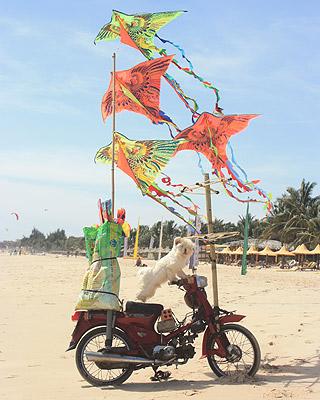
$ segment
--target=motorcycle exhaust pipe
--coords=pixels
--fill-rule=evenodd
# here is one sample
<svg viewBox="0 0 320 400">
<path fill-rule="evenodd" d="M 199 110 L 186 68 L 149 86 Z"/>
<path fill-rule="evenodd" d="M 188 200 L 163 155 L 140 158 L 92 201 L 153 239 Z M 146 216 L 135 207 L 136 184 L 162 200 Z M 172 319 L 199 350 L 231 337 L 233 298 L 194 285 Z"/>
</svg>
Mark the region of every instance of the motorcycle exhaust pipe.
<svg viewBox="0 0 320 400">
<path fill-rule="evenodd" d="M 108 353 L 104 354 L 99 352 L 85 352 L 86 357 L 89 362 L 93 361 L 94 362 L 104 362 L 106 363 L 123 365 L 132 364 L 139 365 L 137 364 L 150 365 L 157 363 L 157 361 L 148 359 L 146 358 L 130 356 Z M 160 362 L 158 361 L 158 363 L 162 363 Z"/>
</svg>

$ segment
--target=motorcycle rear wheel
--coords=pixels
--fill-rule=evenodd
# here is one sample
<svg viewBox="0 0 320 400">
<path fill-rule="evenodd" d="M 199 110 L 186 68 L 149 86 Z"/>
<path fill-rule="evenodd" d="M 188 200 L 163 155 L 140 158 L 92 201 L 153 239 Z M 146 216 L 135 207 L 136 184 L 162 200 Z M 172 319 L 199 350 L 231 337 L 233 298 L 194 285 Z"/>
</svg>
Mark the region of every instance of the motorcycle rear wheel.
<svg viewBox="0 0 320 400">
<path fill-rule="evenodd" d="M 133 368 L 131 367 L 115 369 L 105 369 L 101 368 L 95 362 L 86 360 L 85 352 L 88 351 L 98 352 L 104 349 L 106 337 L 106 327 L 97 327 L 85 334 L 78 344 L 75 357 L 76 357 L 76 363 L 78 370 L 83 378 L 88 382 L 94 386 L 98 386 L 119 385 L 128 379 L 133 372 Z M 113 330 L 113 340 L 112 347 L 126 347 L 129 351 L 130 347 L 130 343 L 125 333 L 116 328 Z"/>
<path fill-rule="evenodd" d="M 207 356 L 208 363 L 212 370 L 218 377 L 229 376 L 237 376 L 244 375 L 252 377 L 255 375 L 259 368 L 261 359 L 261 354 L 259 345 L 253 334 L 246 328 L 240 325 L 230 323 L 222 326 L 218 335 L 222 337 L 224 334 L 231 346 L 228 357 L 223 358 L 216 355 L 211 355 Z M 207 350 L 214 350 L 217 346 L 216 340 L 218 336 L 210 335 L 207 341 Z"/>
</svg>

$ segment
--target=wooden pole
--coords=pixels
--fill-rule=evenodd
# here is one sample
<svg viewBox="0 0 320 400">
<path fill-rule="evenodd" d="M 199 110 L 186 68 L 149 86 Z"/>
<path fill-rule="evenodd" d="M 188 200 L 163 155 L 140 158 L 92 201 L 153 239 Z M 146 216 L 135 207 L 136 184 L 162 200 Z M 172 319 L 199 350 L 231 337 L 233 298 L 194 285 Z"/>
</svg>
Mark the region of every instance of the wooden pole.
<svg viewBox="0 0 320 400">
<path fill-rule="evenodd" d="M 213 301 L 214 307 L 219 307 L 218 298 L 218 289 L 217 272 L 216 259 L 215 246 L 211 242 L 210 247 L 210 253 L 211 265 L 212 279 L 213 297 Z M 204 176 L 205 193 L 206 199 L 206 206 L 208 226 L 208 234 L 213 233 L 213 221 L 212 212 L 211 195 L 211 191 L 209 175 L 208 173 L 205 173 Z"/>
<path fill-rule="evenodd" d="M 115 97 L 116 99 L 115 86 L 115 82 L 116 60 L 116 53 L 113 53 L 112 57 L 113 59 L 113 82 L 112 103 L 112 166 L 111 170 L 112 190 L 112 219 L 114 218 L 115 212 L 114 214 L 115 206 L 115 166 L 114 168 L 115 160 L 115 140 L 114 140 L 116 125 L 115 114 L 116 116 L 116 104 Z"/>
</svg>

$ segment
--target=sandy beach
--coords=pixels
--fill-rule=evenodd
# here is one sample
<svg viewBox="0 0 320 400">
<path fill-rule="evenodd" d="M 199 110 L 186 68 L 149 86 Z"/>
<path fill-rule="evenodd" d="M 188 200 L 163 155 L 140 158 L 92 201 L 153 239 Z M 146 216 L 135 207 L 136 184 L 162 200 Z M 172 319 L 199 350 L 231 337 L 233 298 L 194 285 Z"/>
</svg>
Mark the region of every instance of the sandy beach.
<svg viewBox="0 0 320 400">
<path fill-rule="evenodd" d="M 198 399 L 236 399 L 240 400 L 292 398 L 303 399 L 320 399 L 320 343 L 319 339 L 320 325 L 320 273 L 312 271 L 284 271 L 273 269 L 249 269 L 247 276 L 241 276 L 239 268 L 219 265 L 218 270 L 220 307 L 247 315 L 242 324 L 251 330 L 259 341 L 262 354 L 261 368 L 254 379 L 238 382 L 217 378 L 210 369 L 205 359 L 200 360 L 200 351 L 186 364 L 176 369 L 172 367 L 168 369 L 172 374 L 170 381 L 155 383 L 150 381 L 151 369 L 137 371 L 120 387 L 94 388 L 82 379 L 76 368 L 73 351 L 66 353 L 74 325 L 70 318 L 74 308 L 87 262 L 84 257 L 46 256 L 36 256 L 26 255 L 18 256 L 0 255 L 0 274 L 2 298 L 0 329 L 0 398 L 14 400 L 67 400 L 108 399 L 111 395 L 113 400 L 127 399 L 134 400 L 169 398 L 181 399 L 191 395 Z M 176 288 L 163 285 L 151 302 L 159 302 L 172 309 L 179 318 L 189 311 L 183 300 L 183 293 Z M 122 275 L 120 297 L 126 300 L 134 299 L 136 283 L 134 262 L 130 260 L 120 260 Z M 211 276 L 209 265 L 202 264 L 198 270 L 198 274 Z M 200 348 L 202 336 L 196 340 L 196 348 Z M 210 283 L 207 293 L 212 298 Z"/>
</svg>

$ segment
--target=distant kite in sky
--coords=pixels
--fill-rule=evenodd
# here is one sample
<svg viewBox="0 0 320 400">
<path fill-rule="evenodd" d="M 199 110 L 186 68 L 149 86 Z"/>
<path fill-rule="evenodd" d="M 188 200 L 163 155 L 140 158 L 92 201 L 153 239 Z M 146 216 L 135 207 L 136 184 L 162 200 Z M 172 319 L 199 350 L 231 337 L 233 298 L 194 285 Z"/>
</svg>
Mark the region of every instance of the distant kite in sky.
<svg viewBox="0 0 320 400">
<path fill-rule="evenodd" d="M 160 89 L 161 77 L 167 69 L 172 59 L 172 56 L 167 56 L 138 64 L 129 70 L 119 71 L 115 72 L 115 82 L 116 104 L 115 108 L 117 113 L 126 110 L 136 112 L 144 115 L 154 123 L 166 123 L 173 124 L 170 118 L 163 113 L 160 109 Z M 104 121 L 108 116 L 112 114 L 113 107 L 112 103 L 113 83 L 112 75 L 109 86 L 103 98 L 101 107 L 102 115 Z"/>
<path fill-rule="evenodd" d="M 14 212 L 12 212 L 11 215 L 14 215 L 17 221 L 19 220 L 19 216 L 18 213 Z"/>
</svg>

